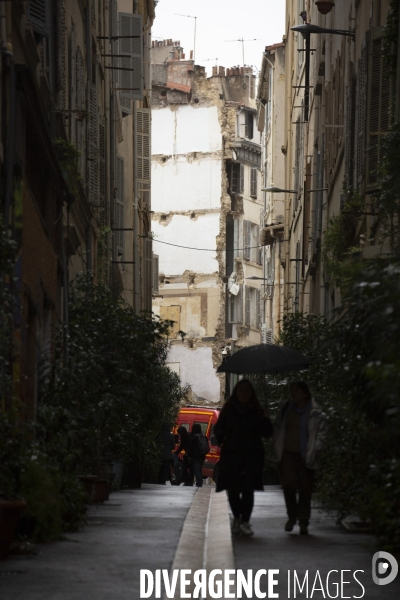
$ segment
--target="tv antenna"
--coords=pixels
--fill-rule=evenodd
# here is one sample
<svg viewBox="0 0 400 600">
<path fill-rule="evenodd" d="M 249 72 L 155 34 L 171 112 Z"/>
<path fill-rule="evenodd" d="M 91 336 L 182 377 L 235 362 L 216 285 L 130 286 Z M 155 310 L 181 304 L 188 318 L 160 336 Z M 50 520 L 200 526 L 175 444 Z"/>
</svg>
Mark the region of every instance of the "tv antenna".
<svg viewBox="0 0 400 600">
<path fill-rule="evenodd" d="M 225 42 L 241 42 L 242 46 L 242 53 L 243 67 L 245 66 L 244 55 L 244 43 L 247 42 L 256 41 L 260 41 L 260 39 L 259 38 L 249 39 L 244 39 L 242 36 L 242 38 L 231 40 L 225 40 Z"/>
<path fill-rule="evenodd" d="M 175 16 L 179 16 L 183 17 L 190 18 L 194 19 L 194 40 L 193 57 L 194 62 L 195 60 L 195 56 L 196 38 L 196 30 L 197 16 L 187 15 L 185 15 L 174 13 Z"/>
<path fill-rule="evenodd" d="M 218 57 L 216 58 L 203 59 L 201 62 L 215 61 L 215 66 L 219 65 L 218 64 Z"/>
</svg>

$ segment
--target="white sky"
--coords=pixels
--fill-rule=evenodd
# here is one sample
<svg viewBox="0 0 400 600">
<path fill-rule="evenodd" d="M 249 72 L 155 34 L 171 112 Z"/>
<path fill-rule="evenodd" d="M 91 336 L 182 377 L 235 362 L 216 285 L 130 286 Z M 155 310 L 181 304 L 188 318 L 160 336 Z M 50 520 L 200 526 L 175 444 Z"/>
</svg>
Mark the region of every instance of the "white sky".
<svg viewBox="0 0 400 600">
<path fill-rule="evenodd" d="M 193 48 L 194 34 L 194 19 L 177 16 L 173 13 L 195 16 L 197 25 L 195 58 L 196 64 L 204 65 L 210 75 L 212 66 L 216 64 L 226 67 L 231 67 L 243 64 L 242 55 L 242 45 L 240 41 L 226 42 L 224 40 L 236 40 L 242 37 L 246 40 L 258 40 L 244 42 L 244 63 L 260 69 L 262 56 L 265 46 L 281 42 L 284 34 L 285 8 L 285 0 L 160 0 L 156 8 L 156 18 L 152 28 L 153 40 L 158 38 L 180 40 L 188 59 Z"/>
</svg>

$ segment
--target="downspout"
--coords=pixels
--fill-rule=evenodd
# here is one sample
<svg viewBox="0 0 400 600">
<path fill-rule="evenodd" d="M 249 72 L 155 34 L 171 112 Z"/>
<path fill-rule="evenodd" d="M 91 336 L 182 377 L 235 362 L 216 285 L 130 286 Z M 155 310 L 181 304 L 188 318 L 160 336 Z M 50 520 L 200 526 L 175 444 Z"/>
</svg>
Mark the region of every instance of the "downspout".
<svg viewBox="0 0 400 600">
<path fill-rule="evenodd" d="M 140 309 L 140 295 L 139 291 L 140 287 L 139 270 L 139 264 L 140 260 L 139 253 L 139 234 L 138 221 L 139 217 L 138 206 L 138 189 L 137 146 L 137 120 L 138 100 L 133 100 L 133 116 L 134 124 L 133 147 L 134 154 L 133 167 L 134 184 L 133 189 L 134 194 L 133 211 L 133 216 L 134 220 L 133 225 L 133 235 L 134 255 L 133 259 L 134 263 L 133 268 L 134 266 L 134 294 L 133 305 L 136 312 L 138 313 Z M 138 0 L 133 0 L 133 13 L 138 14 Z"/>
</svg>

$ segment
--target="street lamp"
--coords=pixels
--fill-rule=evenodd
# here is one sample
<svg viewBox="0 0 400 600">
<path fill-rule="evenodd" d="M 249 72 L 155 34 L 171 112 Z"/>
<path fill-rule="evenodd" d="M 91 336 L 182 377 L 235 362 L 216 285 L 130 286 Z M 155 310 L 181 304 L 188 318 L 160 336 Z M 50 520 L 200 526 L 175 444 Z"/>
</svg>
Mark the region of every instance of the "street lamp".
<svg viewBox="0 0 400 600">
<path fill-rule="evenodd" d="M 312 24 L 308 23 L 306 24 L 298 25 L 290 28 L 293 31 L 298 32 L 302 34 L 306 39 L 306 36 L 313 33 L 314 34 L 332 33 L 333 34 L 342 35 L 350 37 L 355 38 L 355 30 L 349 30 L 333 29 L 325 28 Z"/>
<path fill-rule="evenodd" d="M 282 189 L 274 186 L 270 186 L 272 187 L 263 188 L 261 191 L 267 192 L 278 193 L 292 193 L 297 194 L 299 193 L 295 190 Z"/>
<path fill-rule="evenodd" d="M 355 31 L 353 30 L 330 29 L 307 23 L 291 27 L 291 30 L 302 34 L 306 44 L 305 52 L 306 56 L 305 72 L 304 113 L 304 121 L 308 121 L 309 113 L 309 85 L 310 63 L 310 54 L 311 50 L 310 45 L 310 38 L 311 34 L 320 34 L 329 33 L 351 37 L 355 41 Z"/>
</svg>

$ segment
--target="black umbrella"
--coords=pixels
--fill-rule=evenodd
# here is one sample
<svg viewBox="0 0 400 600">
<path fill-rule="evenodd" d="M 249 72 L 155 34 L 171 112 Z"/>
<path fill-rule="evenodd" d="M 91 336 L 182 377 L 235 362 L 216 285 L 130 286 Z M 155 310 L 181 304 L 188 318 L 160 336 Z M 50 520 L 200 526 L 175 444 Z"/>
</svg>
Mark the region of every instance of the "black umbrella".
<svg viewBox="0 0 400 600">
<path fill-rule="evenodd" d="M 270 344 L 261 344 L 243 348 L 228 358 L 218 367 L 217 372 L 230 372 L 240 374 L 254 374 L 258 373 L 271 374 L 276 374 L 305 369 L 312 363 L 312 362 L 299 352 L 289 347 Z"/>
</svg>

